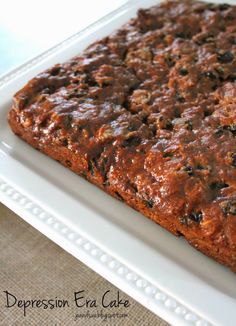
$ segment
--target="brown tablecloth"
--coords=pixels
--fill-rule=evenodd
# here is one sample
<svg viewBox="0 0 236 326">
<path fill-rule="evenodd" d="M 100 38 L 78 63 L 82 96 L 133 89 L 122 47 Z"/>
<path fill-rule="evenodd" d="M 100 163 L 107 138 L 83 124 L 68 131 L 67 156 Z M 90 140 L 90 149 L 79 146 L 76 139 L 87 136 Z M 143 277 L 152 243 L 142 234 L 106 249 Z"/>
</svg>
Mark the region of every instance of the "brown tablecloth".
<svg viewBox="0 0 236 326">
<path fill-rule="evenodd" d="M 129 307 L 103 308 L 101 303 L 102 296 L 106 291 L 111 290 L 106 295 L 107 303 L 117 299 L 117 293 L 118 289 L 44 236 L 0 203 L 0 283 L 1 287 L 0 302 L 0 325 L 80 325 L 147 325 L 168 326 L 166 323 L 120 290 L 120 298 L 129 301 Z M 74 299 L 75 292 L 83 291 L 77 296 L 83 296 L 88 299 L 96 301 L 97 307 L 90 307 L 91 301 L 88 307 L 76 307 Z M 65 307 L 55 308 L 56 303 L 60 305 L 59 299 L 69 303 Z M 41 300 L 41 307 L 35 307 L 31 300 Z M 85 304 L 85 299 L 80 299 L 76 302 L 80 305 Z M 25 308 L 25 317 L 23 305 L 28 305 L 30 301 L 30 306 Z M 52 306 L 47 301 L 51 299 Z M 46 300 L 44 306 L 42 300 Z"/>
</svg>

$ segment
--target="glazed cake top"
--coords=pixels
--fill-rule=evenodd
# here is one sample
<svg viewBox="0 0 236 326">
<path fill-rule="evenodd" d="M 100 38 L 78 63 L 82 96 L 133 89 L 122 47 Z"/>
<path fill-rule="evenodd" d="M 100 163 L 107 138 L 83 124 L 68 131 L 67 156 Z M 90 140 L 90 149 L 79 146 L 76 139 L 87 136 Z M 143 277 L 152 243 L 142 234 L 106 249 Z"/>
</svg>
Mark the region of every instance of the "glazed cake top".
<svg viewBox="0 0 236 326">
<path fill-rule="evenodd" d="M 148 9 L 138 11 L 138 16 L 111 35 L 91 45 L 80 55 L 63 64 L 59 64 L 39 75 L 27 84 L 15 97 L 14 109 L 18 111 L 18 119 L 25 128 L 32 130 L 40 146 L 46 143 L 61 144 L 75 153 L 80 153 L 84 158 L 83 165 L 92 173 L 97 173 L 107 188 L 118 183 L 121 190 L 133 193 L 161 216 L 179 219 L 184 227 L 194 234 L 200 232 L 204 236 L 213 238 L 224 246 L 236 247 L 236 67 L 236 7 L 224 4 L 218 5 L 185 1 L 178 2 L 170 1 Z"/>
</svg>

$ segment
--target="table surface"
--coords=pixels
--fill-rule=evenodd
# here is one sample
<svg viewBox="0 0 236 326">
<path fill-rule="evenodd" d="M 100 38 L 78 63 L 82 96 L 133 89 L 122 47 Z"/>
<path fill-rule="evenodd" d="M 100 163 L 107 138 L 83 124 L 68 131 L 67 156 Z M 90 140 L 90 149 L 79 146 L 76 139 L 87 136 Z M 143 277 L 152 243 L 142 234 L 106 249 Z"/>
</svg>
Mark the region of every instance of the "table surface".
<svg viewBox="0 0 236 326">
<path fill-rule="evenodd" d="M 116 297 L 118 289 L 30 226 L 0 203 L 0 282 L 1 286 L 0 313 L 0 325 L 47 325 L 71 325 L 75 324 L 88 325 L 104 325 L 104 321 L 100 318 L 73 321 L 79 309 L 73 306 L 66 309 L 42 309 L 28 308 L 25 318 L 22 309 L 16 307 L 6 308 L 6 295 L 3 291 L 7 291 L 15 296 L 19 300 L 25 299 L 30 300 L 34 299 L 65 298 L 71 297 L 75 291 L 84 290 L 87 297 L 98 300 L 105 291 L 110 290 L 112 294 L 112 299 Z M 96 20 L 127 1 L 125 0 L 103 0 L 97 1 L 87 0 L 82 3 L 76 0 L 60 1 L 53 0 L 49 1 L 43 0 L 39 2 L 24 0 L 19 1 L 7 0 L 1 8 L 0 29 L 0 51 L 1 55 L 0 68 L 0 75 L 5 73 L 35 56 Z M 119 295 L 130 302 L 130 307 L 126 309 L 118 308 L 115 312 L 128 314 L 123 318 L 110 319 L 109 325 L 156 325 L 163 326 L 167 324 L 121 291 Z M 90 308 L 88 312 L 93 313 L 95 308 Z M 107 313 L 115 313 L 113 311 L 107 311 Z"/>
</svg>

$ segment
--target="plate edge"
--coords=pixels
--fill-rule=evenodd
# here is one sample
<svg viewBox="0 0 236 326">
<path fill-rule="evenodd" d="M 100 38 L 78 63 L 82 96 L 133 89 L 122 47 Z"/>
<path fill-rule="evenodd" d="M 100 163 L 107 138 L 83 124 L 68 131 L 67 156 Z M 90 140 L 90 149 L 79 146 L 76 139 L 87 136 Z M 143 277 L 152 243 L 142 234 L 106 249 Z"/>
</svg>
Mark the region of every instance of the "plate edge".
<svg viewBox="0 0 236 326">
<path fill-rule="evenodd" d="M 46 227 L 47 232 L 43 232 L 47 237 L 51 239 L 50 234 L 54 234 L 65 243 L 75 250 L 80 251 L 86 258 L 81 260 L 85 263 L 90 260 L 89 267 L 99 264 L 106 273 L 106 278 L 114 284 L 119 287 L 118 282 L 113 282 L 113 276 L 126 285 L 126 289 L 121 288 L 130 295 L 130 292 L 135 292 L 135 295 L 131 296 L 147 308 L 164 319 L 177 325 L 208 326 L 212 325 L 195 312 L 184 305 L 144 278 L 139 275 L 133 270 L 117 259 L 106 253 L 106 251 L 83 236 L 77 231 L 72 231 L 66 224 L 61 222 L 56 216 L 48 212 L 30 198 L 21 192 L 8 182 L 0 177 L 0 201 L 14 211 L 20 211 L 22 216 L 26 221 L 31 220 L 35 223 Z M 59 246 L 64 247 L 60 245 L 60 241 L 58 241 Z"/>
</svg>

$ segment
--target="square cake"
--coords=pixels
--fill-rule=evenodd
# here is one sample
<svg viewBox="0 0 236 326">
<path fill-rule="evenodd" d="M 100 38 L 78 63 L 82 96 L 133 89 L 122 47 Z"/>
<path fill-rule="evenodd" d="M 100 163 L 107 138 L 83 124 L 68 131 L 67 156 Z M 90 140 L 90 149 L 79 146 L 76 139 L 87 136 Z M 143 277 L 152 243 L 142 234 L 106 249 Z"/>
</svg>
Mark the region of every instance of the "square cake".
<svg viewBox="0 0 236 326">
<path fill-rule="evenodd" d="M 192 1 L 167 1 L 148 9 L 140 9 L 136 17 L 110 35 L 92 44 L 81 54 L 64 63 L 59 64 L 41 73 L 30 81 L 14 97 L 14 102 L 8 117 L 13 132 L 35 148 L 46 154 L 118 199 L 123 201 L 177 236 L 182 236 L 197 249 L 236 271 L 236 7 L 225 4 L 216 4 Z"/>
</svg>

